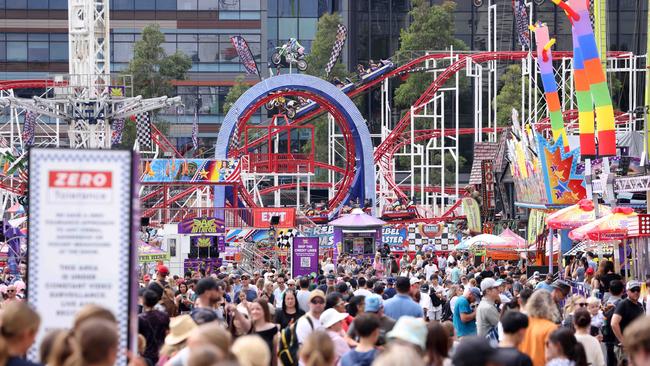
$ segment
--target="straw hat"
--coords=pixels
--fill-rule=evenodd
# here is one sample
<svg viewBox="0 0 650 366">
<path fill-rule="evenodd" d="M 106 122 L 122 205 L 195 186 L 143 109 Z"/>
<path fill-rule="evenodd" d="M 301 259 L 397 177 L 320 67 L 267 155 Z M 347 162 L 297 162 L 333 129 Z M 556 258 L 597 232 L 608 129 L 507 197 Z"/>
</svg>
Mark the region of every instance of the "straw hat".
<svg viewBox="0 0 650 366">
<path fill-rule="evenodd" d="M 175 317 L 170 320 L 170 330 L 169 334 L 165 338 L 165 344 L 171 346 L 176 345 L 184 341 L 188 338 L 190 334 L 197 326 L 193 319 L 192 319 L 190 315 L 182 315 Z"/>
</svg>

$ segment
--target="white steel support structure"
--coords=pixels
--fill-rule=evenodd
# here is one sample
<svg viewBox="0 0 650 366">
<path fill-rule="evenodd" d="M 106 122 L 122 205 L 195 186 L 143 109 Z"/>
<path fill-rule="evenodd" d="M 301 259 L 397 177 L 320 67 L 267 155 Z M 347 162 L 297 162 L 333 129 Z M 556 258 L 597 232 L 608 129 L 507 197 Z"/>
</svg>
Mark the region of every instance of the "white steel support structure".
<svg viewBox="0 0 650 366">
<path fill-rule="evenodd" d="M 497 106 L 496 101 L 498 82 L 498 74 L 497 59 L 487 62 L 487 118 L 487 124 L 485 127 L 493 131 L 486 136 L 489 142 L 497 142 Z M 497 52 L 497 5 L 494 0 L 489 0 L 488 7 L 488 52 Z M 483 136 L 482 129 L 476 131 L 478 139 L 476 142 L 482 141 Z M 482 85 L 479 86 L 482 92 Z"/>
</svg>

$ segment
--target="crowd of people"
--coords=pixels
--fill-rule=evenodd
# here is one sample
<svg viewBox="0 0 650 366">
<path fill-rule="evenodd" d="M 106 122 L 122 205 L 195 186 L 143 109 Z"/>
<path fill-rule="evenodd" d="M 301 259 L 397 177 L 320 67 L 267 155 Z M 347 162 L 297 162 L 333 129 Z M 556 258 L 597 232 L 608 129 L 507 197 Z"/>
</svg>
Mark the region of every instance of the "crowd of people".
<svg viewBox="0 0 650 366">
<path fill-rule="evenodd" d="M 495 262 L 491 260 L 478 264 L 466 253 L 435 254 L 419 252 L 412 258 L 393 258 L 389 253 L 379 252 L 373 260 L 342 255 L 336 263 L 325 259 L 318 275 L 293 278 L 280 270 L 265 268 L 250 274 L 240 270 L 234 262 L 214 273 L 190 270 L 182 276 L 171 275 L 165 265 L 159 265 L 154 275 L 143 275 L 139 292 L 138 354 L 128 355 L 133 366 L 295 365 L 320 366 L 386 365 L 481 366 L 559 366 L 650 365 L 650 317 L 646 316 L 646 299 L 641 297 L 643 284 L 633 280 L 625 281 L 614 272 L 612 262 L 587 253 L 574 260 L 559 279 L 535 272 L 528 279 L 523 262 Z M 49 332 L 40 346 L 40 362 L 51 366 L 112 365 L 118 356 L 118 335 L 114 315 L 99 306 L 93 305 L 81 310 L 70 330 Z M 36 366 L 22 357 L 34 342 L 40 317 L 18 298 L 3 302 L 0 331 L 0 360 L 11 366 Z"/>
</svg>

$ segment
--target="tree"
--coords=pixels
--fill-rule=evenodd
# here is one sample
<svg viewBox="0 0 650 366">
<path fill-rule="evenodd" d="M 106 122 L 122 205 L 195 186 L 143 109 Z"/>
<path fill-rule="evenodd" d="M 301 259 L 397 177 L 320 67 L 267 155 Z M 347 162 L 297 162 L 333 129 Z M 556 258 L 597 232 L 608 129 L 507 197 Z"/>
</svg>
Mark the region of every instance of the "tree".
<svg viewBox="0 0 650 366">
<path fill-rule="evenodd" d="M 444 50 L 452 46 L 456 50 L 466 50 L 467 46 L 461 40 L 454 38 L 454 11 L 456 7 L 455 2 L 447 1 L 440 5 L 431 6 L 427 0 L 413 0 L 409 15 L 413 19 L 407 30 L 402 29 L 400 35 L 400 54 L 407 54 L 413 51 L 434 50 Z M 433 81 L 433 76 L 428 73 L 411 73 L 406 81 L 395 90 L 394 102 L 397 107 L 407 108 L 413 104 Z"/>
<path fill-rule="evenodd" d="M 518 64 L 512 64 L 507 67 L 504 74 L 500 78 L 499 80 L 502 86 L 496 97 L 497 113 L 497 126 L 510 126 L 512 123 L 512 109 L 521 110 L 521 99 L 522 88 L 521 84 L 522 74 L 521 66 Z M 525 79 L 526 87 L 528 86 L 529 82 L 528 78 Z"/>
<path fill-rule="evenodd" d="M 149 98 L 172 95 L 174 91 L 171 80 L 184 80 L 192 65 L 191 59 L 179 50 L 171 55 L 167 55 L 161 45 L 164 41 L 164 35 L 157 24 L 149 24 L 142 29 L 142 39 L 134 43 L 133 57 L 122 74 L 132 76 L 133 95 L 140 95 L 144 98 Z M 135 123 L 127 121 L 124 127 L 121 146 L 127 148 L 132 147 L 136 137 Z M 157 119 L 154 112 L 153 120 L 159 130 L 165 135 L 169 130 L 169 123 Z"/>
<path fill-rule="evenodd" d="M 250 88 L 249 84 L 245 82 L 245 75 L 240 75 L 235 78 L 235 84 L 231 88 L 226 96 L 223 106 L 223 113 L 227 114 L 230 109 L 241 95 L 245 92 Z"/>
</svg>

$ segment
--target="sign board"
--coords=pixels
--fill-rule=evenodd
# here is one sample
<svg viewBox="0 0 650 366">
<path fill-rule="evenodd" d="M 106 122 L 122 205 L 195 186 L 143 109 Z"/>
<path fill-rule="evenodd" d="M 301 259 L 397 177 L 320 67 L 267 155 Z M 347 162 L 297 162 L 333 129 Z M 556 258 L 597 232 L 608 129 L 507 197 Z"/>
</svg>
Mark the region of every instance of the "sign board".
<svg viewBox="0 0 650 366">
<path fill-rule="evenodd" d="M 292 228 L 296 226 L 296 217 L 295 208 L 253 208 L 253 226 L 256 228 L 269 228 L 271 225 L 271 219 L 276 215 L 279 219 L 278 225 L 273 225 L 277 228 Z"/>
<path fill-rule="evenodd" d="M 295 237 L 293 241 L 291 266 L 292 272 L 291 276 L 294 277 L 308 275 L 312 273 L 318 273 L 319 239 L 316 237 Z"/>
<path fill-rule="evenodd" d="M 643 237 L 647 237 L 650 236 L 650 214 L 640 214 L 638 215 L 639 221 L 638 225 L 639 229 L 639 236 Z"/>
<path fill-rule="evenodd" d="M 200 159 L 155 159 L 141 163 L 140 180 L 144 183 L 177 183 L 232 184 L 240 181 L 241 167 L 237 159 L 222 160 Z"/>
<path fill-rule="evenodd" d="M 207 217 L 209 218 L 195 218 L 186 220 L 179 223 L 178 228 L 178 234 L 225 234 L 225 229 L 224 220 L 219 218 Z"/>
<path fill-rule="evenodd" d="M 71 150 L 34 148 L 29 151 L 29 168 L 28 293 L 28 302 L 41 316 L 42 322 L 33 347 L 27 352 L 31 361 L 38 361 L 38 351 L 44 335 L 55 329 L 65 329 L 72 325 L 75 314 L 86 304 L 95 303 L 109 309 L 118 321 L 120 350 L 117 365 L 127 365 L 124 349 L 129 348 L 134 353 L 137 340 L 136 287 L 129 282 L 136 278 L 136 250 L 130 244 L 135 243 L 139 216 L 131 214 L 138 204 L 133 153 L 129 151 L 109 150 Z"/>
</svg>

